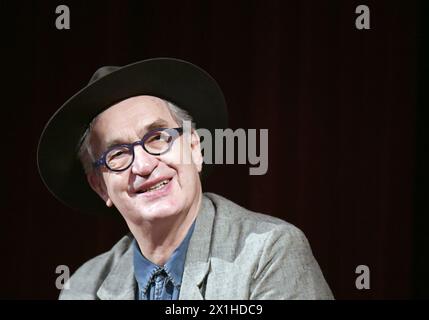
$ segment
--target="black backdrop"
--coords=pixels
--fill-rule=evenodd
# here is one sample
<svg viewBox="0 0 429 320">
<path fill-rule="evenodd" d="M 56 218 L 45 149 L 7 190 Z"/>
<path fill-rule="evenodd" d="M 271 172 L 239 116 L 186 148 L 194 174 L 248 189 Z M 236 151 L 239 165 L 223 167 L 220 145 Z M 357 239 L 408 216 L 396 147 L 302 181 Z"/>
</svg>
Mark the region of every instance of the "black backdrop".
<svg viewBox="0 0 429 320">
<path fill-rule="evenodd" d="M 425 68 L 423 61 L 416 67 L 417 50 L 416 39 L 423 36 L 420 23 L 422 6 L 406 1 L 141 1 L 39 1 L 25 2 L 1 1 L 2 84 L 3 174 L 1 241 L 1 271 L 0 298 L 55 299 L 58 294 L 55 284 L 57 265 L 68 265 L 72 272 L 86 260 L 109 249 L 127 230 L 121 219 L 86 216 L 64 207 L 51 196 L 38 177 L 36 162 L 37 141 L 47 120 L 65 100 L 86 84 L 93 72 L 101 65 L 121 65 L 156 56 L 170 56 L 188 60 L 206 69 L 222 86 L 228 103 L 231 128 L 269 128 L 269 170 L 265 176 L 249 176 L 247 165 L 223 165 L 204 184 L 205 190 L 219 193 L 248 208 L 283 218 L 301 228 L 309 239 L 314 253 L 336 297 L 340 299 L 373 299 L 425 297 L 424 285 L 428 283 L 425 227 L 427 203 L 424 196 L 427 189 L 424 144 L 424 130 L 425 110 L 416 109 L 416 102 L 425 103 L 423 84 L 417 96 L 416 72 Z M 355 7 L 360 4 L 367 4 L 371 11 L 371 29 L 360 31 L 355 28 Z M 71 13 L 71 30 L 55 29 L 55 7 L 62 4 L 68 5 Z M 358 291 L 355 286 L 357 265 L 367 265 L 371 272 L 371 289 Z M 428 79 L 420 75 L 421 84 Z"/>
</svg>

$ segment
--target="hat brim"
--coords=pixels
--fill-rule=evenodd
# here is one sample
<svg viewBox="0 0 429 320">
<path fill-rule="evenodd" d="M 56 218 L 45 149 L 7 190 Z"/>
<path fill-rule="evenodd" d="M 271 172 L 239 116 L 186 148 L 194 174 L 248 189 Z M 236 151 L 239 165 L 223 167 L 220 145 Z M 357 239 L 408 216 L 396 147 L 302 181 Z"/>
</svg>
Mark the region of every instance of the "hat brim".
<svg viewBox="0 0 429 320">
<path fill-rule="evenodd" d="M 42 132 L 39 142 L 37 154 L 38 169 L 43 181 L 52 194 L 63 203 L 77 210 L 92 213 L 114 213 L 116 209 L 108 208 L 102 200 L 89 186 L 81 164 L 77 157 L 77 149 L 79 141 L 93 118 L 100 113 L 111 106 L 127 98 L 140 95 L 150 95 L 165 99 L 174 103 L 181 108 L 188 111 L 193 118 L 198 128 L 205 128 L 212 132 L 218 128 L 227 128 L 227 112 L 225 100 L 222 91 L 214 79 L 202 69 L 186 61 L 170 58 L 155 58 L 134 63 L 121 68 L 95 81 L 81 90 L 64 103 L 50 119 Z M 203 172 L 210 170 L 210 165 L 205 164 Z"/>
</svg>

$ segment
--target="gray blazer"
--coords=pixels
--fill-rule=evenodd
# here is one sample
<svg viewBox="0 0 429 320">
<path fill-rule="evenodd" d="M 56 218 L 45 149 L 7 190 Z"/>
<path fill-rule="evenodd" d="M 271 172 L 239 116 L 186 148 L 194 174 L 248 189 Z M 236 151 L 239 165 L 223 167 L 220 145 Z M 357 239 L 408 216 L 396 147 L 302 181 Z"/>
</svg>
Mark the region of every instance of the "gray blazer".
<svg viewBox="0 0 429 320">
<path fill-rule="evenodd" d="M 216 194 L 204 193 L 200 211 L 197 217 L 194 231 L 188 247 L 179 299 L 232 299 L 334 299 L 332 294 L 313 255 L 305 235 L 296 227 L 280 219 L 250 211 Z M 68 281 L 69 289 L 62 289 L 59 299 L 135 299 L 137 287 L 134 276 L 132 243 L 133 237 L 129 234 L 121 239 L 111 250 L 92 259 L 80 267 Z"/>
</svg>

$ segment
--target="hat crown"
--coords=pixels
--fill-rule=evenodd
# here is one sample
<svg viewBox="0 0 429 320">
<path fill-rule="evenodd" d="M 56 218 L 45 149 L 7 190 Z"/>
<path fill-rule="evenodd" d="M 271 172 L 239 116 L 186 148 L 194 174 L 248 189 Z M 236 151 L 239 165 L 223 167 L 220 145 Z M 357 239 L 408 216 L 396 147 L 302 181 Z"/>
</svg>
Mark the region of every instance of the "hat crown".
<svg viewBox="0 0 429 320">
<path fill-rule="evenodd" d="M 88 84 L 89 85 L 103 77 L 121 68 L 117 66 L 103 66 L 96 70 L 96 71 L 91 78 Z"/>
</svg>

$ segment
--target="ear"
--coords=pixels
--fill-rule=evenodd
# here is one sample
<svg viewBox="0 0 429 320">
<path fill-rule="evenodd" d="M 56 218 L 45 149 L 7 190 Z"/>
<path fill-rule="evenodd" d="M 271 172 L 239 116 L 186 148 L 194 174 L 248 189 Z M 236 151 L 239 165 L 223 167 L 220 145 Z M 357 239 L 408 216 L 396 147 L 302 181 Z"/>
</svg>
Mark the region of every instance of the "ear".
<svg viewBox="0 0 429 320">
<path fill-rule="evenodd" d="M 201 150 L 200 139 L 199 135 L 195 129 L 192 129 L 191 140 L 191 149 L 192 157 L 193 161 L 197 167 L 199 173 L 202 169 L 203 158 Z"/>
<path fill-rule="evenodd" d="M 101 197 L 108 207 L 112 207 L 113 204 L 107 193 L 105 184 L 100 174 L 96 173 L 98 172 L 91 171 L 91 172 L 86 174 L 87 178 L 87 180 L 92 189 Z"/>
</svg>

